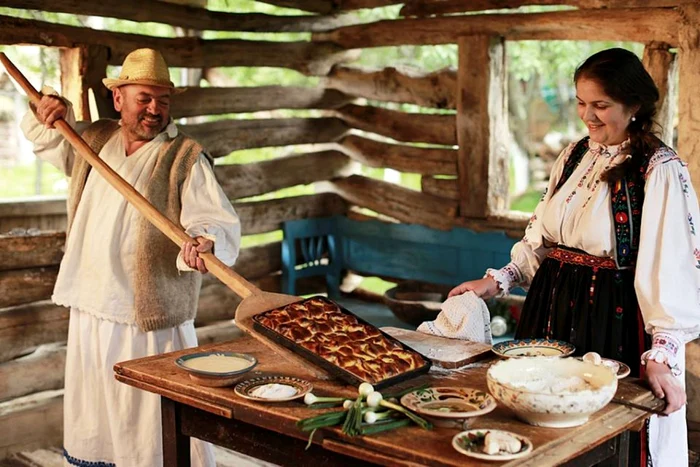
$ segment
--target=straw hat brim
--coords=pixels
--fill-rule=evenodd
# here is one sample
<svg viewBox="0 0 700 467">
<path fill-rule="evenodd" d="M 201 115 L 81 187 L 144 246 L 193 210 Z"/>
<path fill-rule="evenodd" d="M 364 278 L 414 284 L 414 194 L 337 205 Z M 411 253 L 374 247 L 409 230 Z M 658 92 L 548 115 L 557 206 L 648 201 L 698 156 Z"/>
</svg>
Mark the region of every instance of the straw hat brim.
<svg viewBox="0 0 700 467">
<path fill-rule="evenodd" d="M 164 83 L 160 81 L 144 79 L 140 80 L 126 80 L 118 79 L 106 78 L 101 81 L 110 90 L 126 85 L 135 84 L 145 85 L 169 88 L 172 90 L 172 94 L 179 94 L 186 91 L 186 88 L 177 88 L 172 85 L 172 83 Z"/>
</svg>

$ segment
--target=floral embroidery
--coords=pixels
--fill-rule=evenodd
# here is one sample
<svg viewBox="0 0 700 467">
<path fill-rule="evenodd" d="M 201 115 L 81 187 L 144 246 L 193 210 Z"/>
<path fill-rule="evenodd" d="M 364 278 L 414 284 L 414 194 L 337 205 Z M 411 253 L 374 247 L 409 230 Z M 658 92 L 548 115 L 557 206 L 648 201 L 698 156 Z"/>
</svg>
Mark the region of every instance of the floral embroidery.
<svg viewBox="0 0 700 467">
<path fill-rule="evenodd" d="M 685 178 L 683 172 L 679 173 L 679 179 L 681 183 L 683 193 L 688 197 L 689 195 L 689 185 L 687 179 Z"/>
<path fill-rule="evenodd" d="M 649 159 L 648 165 L 645 171 L 645 178 L 657 165 L 673 161 L 680 161 L 683 166 L 684 164 L 673 150 L 667 146 L 661 146 Z"/>
<path fill-rule="evenodd" d="M 700 269 L 700 249 L 696 248 L 694 250 L 694 254 L 696 262 L 696 268 L 699 269 Z"/>
<path fill-rule="evenodd" d="M 526 226 L 526 230 L 528 230 L 532 228 L 533 223 L 537 220 L 537 216 L 534 214 L 533 214 L 530 219 L 527 228 Z"/>
<path fill-rule="evenodd" d="M 615 318 L 619 320 L 622 319 L 624 310 L 623 307 L 617 306 L 615 310 Z"/>
<path fill-rule="evenodd" d="M 688 221 L 690 229 L 691 234 L 695 236 L 696 234 L 695 228 L 692 216 L 692 214 L 688 214 Z"/>
<path fill-rule="evenodd" d="M 540 201 L 543 201 L 545 198 L 548 192 L 548 187 L 545 187 L 545 188 L 542 195 L 540 199 Z"/>
</svg>

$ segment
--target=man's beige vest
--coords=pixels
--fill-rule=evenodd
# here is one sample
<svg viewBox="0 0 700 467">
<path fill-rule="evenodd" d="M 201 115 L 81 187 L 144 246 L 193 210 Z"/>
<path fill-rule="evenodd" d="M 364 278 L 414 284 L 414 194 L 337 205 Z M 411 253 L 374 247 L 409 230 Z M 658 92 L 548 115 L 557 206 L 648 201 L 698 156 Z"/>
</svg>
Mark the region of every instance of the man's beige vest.
<svg viewBox="0 0 700 467">
<path fill-rule="evenodd" d="M 201 283 L 201 274 L 193 272 L 179 272 L 176 267 L 176 259 L 180 248 L 159 231 L 142 216 L 138 216 L 138 224 L 128 227 L 137 230 L 137 243 L 135 263 L 134 292 L 135 321 L 142 331 L 151 331 L 175 326 L 195 317 Z M 180 223 L 182 185 L 202 150 L 201 145 L 179 132 L 177 137 L 162 143 L 157 161 L 143 195 L 157 210 L 178 226 L 182 227 Z M 92 167 L 81 157 L 76 157 L 72 169 L 68 200 L 68 229 L 69 233 L 82 194 Z M 120 127 L 116 121 L 104 119 L 93 123 L 81 135 L 97 155 L 111 137 Z"/>
</svg>

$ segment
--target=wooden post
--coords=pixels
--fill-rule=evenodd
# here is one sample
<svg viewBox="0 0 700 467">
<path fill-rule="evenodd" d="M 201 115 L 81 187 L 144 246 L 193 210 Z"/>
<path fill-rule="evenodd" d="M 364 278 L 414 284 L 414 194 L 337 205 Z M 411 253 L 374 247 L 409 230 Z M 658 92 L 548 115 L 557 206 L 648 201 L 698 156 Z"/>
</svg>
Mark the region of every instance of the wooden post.
<svg viewBox="0 0 700 467">
<path fill-rule="evenodd" d="M 675 88 L 678 69 L 677 65 L 676 54 L 670 52 L 668 44 L 657 42 L 651 42 L 645 45 L 643 59 L 643 63 L 653 79 L 659 90 L 659 100 L 657 104 L 657 112 L 656 121 L 661 128 L 661 139 L 667 144 L 673 146 L 673 120 L 676 108 L 676 100 L 674 99 L 676 92 Z"/>
<path fill-rule="evenodd" d="M 506 209 L 508 204 L 508 166 L 507 149 L 508 145 L 507 116 L 507 98 L 504 39 L 500 37 L 481 35 L 459 37 L 458 101 L 457 105 L 458 175 L 460 202 L 460 216 L 464 217 L 485 218 L 498 211 Z"/>
<path fill-rule="evenodd" d="M 114 117 L 119 115 L 114 111 L 110 92 L 102 83 L 102 79 L 105 78 L 108 60 L 109 50 L 103 46 L 90 45 L 73 48 L 60 48 L 60 59 L 62 95 L 73 103 L 76 120 L 81 121 L 91 121 L 100 117 Z M 95 101 L 99 115 L 91 115 L 89 104 L 89 89 L 93 90 Z"/>
<path fill-rule="evenodd" d="M 696 189 L 700 189 L 700 117 L 697 110 L 700 105 L 700 63 L 700 6 L 688 4 L 681 7 L 685 24 L 679 25 L 679 46 L 678 50 L 679 72 L 679 115 L 678 138 L 678 151 L 681 157 L 688 162 L 693 185 Z"/>
</svg>

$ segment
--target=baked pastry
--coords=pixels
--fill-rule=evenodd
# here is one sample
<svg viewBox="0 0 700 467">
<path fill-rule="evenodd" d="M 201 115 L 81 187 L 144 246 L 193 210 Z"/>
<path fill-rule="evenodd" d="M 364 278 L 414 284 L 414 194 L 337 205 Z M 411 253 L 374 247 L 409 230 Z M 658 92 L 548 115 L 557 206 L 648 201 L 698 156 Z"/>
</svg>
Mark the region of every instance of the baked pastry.
<svg viewBox="0 0 700 467">
<path fill-rule="evenodd" d="M 267 329 L 285 338 L 329 363 L 350 373 L 360 380 L 375 384 L 387 379 L 425 366 L 426 362 L 420 354 L 405 347 L 397 341 L 386 336 L 373 326 L 359 322 L 355 316 L 340 309 L 338 305 L 322 297 L 315 297 L 256 315 L 253 320 Z"/>
</svg>

